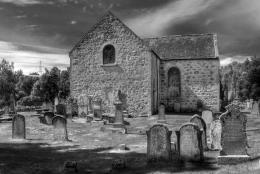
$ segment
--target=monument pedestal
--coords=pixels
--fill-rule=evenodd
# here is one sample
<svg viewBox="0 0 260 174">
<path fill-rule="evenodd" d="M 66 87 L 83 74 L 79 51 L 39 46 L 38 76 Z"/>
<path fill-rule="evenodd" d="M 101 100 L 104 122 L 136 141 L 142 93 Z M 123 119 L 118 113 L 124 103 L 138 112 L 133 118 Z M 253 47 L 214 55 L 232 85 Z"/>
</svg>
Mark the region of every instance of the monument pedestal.
<svg viewBox="0 0 260 174">
<path fill-rule="evenodd" d="M 217 158 L 218 164 L 222 165 L 226 165 L 235 164 L 242 163 L 248 161 L 250 158 L 250 156 L 246 155 L 228 155 L 224 156 L 218 156 Z"/>
</svg>

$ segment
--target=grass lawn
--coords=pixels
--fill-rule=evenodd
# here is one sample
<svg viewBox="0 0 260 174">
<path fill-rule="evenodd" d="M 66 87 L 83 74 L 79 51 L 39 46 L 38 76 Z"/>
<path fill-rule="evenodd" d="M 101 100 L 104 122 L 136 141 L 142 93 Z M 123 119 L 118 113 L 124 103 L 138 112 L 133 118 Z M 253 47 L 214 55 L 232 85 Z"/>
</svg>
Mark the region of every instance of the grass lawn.
<svg viewBox="0 0 260 174">
<path fill-rule="evenodd" d="M 156 122 L 156 116 L 144 118 L 125 119 L 131 124 L 128 128 L 130 134 L 124 134 L 107 132 L 103 132 L 99 129 L 104 124 L 100 122 L 92 123 L 83 123 L 82 119 L 72 120 L 68 120 L 68 128 L 69 142 L 57 142 L 53 141 L 53 127 L 40 123 L 38 117 L 32 116 L 34 114 L 27 111 L 22 113 L 26 118 L 26 140 L 20 141 L 11 140 L 11 122 L 0 123 L 0 174 L 59 174 L 64 173 L 63 168 L 65 161 L 77 161 L 78 165 L 78 173 L 157 173 L 247 173 L 260 173 L 260 169 L 256 167 L 255 160 L 246 164 L 222 166 L 217 165 L 216 158 L 218 151 L 212 151 L 204 152 L 205 162 L 198 164 L 190 164 L 182 165 L 173 161 L 166 164 L 162 163 L 157 165 L 150 165 L 146 164 L 146 136 L 145 131 Z M 254 118 L 250 115 L 248 115 L 247 131 L 249 148 L 248 151 L 250 155 L 256 158 L 260 155 L 260 118 Z M 167 115 L 168 128 L 172 131 L 172 142 L 176 142 L 175 130 L 179 128 L 181 124 L 189 121 L 191 115 Z M 120 170 L 111 170 L 111 164 L 116 159 L 126 159 L 127 168 Z M 121 144 L 125 144 L 130 150 L 126 151 L 122 151 L 115 148 Z"/>
</svg>

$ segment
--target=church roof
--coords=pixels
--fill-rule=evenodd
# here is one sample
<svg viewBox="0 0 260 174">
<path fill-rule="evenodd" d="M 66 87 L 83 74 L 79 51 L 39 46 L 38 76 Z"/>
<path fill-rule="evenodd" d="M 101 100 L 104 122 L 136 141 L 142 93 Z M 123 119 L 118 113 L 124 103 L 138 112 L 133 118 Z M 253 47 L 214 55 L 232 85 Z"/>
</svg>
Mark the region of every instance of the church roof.
<svg viewBox="0 0 260 174">
<path fill-rule="evenodd" d="M 193 34 L 191 35 L 171 35 L 162 37 L 150 38 L 145 38 L 143 39 L 146 44 L 162 59 L 193 59 L 214 58 L 218 58 L 217 39 L 216 34 Z"/>
</svg>

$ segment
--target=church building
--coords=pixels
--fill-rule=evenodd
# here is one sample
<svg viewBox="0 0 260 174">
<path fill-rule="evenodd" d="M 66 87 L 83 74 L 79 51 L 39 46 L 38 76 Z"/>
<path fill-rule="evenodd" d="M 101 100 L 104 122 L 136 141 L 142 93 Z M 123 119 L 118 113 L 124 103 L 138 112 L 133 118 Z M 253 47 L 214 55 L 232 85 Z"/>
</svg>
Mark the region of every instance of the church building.
<svg viewBox="0 0 260 174">
<path fill-rule="evenodd" d="M 100 98 L 103 112 L 110 113 L 114 113 L 114 101 L 118 94 L 120 99 L 123 103 L 123 108 L 133 115 L 138 116 L 149 116 L 157 113 L 160 104 L 164 104 L 167 112 L 191 112 L 203 109 L 209 109 L 215 111 L 219 111 L 220 107 L 220 91 L 219 68 L 220 66 L 217 43 L 217 38 L 215 34 L 168 35 L 170 36 L 147 38 L 141 38 L 125 25 L 123 22 L 110 12 L 108 12 L 94 25 L 72 49 L 69 53 L 70 61 L 70 80 L 71 96 L 80 101 L 83 95 L 86 99 L 89 96 Z"/>
</svg>

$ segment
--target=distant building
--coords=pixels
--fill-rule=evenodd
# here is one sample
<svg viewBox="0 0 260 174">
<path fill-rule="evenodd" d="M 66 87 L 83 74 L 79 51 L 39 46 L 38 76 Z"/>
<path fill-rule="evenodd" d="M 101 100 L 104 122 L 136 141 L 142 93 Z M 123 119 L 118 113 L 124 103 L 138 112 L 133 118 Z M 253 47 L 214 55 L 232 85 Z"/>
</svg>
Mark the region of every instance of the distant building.
<svg viewBox="0 0 260 174">
<path fill-rule="evenodd" d="M 164 104 L 167 111 L 179 111 L 184 112 L 197 111 L 199 102 L 203 104 L 203 107 L 218 111 L 220 106 L 220 92 L 219 69 L 220 64 L 218 56 L 217 39 L 215 34 L 174 35 L 162 37 L 148 38 L 141 38 L 110 12 L 108 12 L 97 24 L 93 26 L 79 42 L 74 47 L 69 53 L 71 70 L 71 95 L 76 98 L 90 95 L 99 96 L 102 100 L 103 109 L 107 112 L 113 112 L 114 108 L 113 103 L 119 89 L 120 90 L 121 99 L 124 103 L 124 107 L 131 113 L 139 116 L 146 115 L 151 115 L 157 112 L 159 104 Z"/>
</svg>

